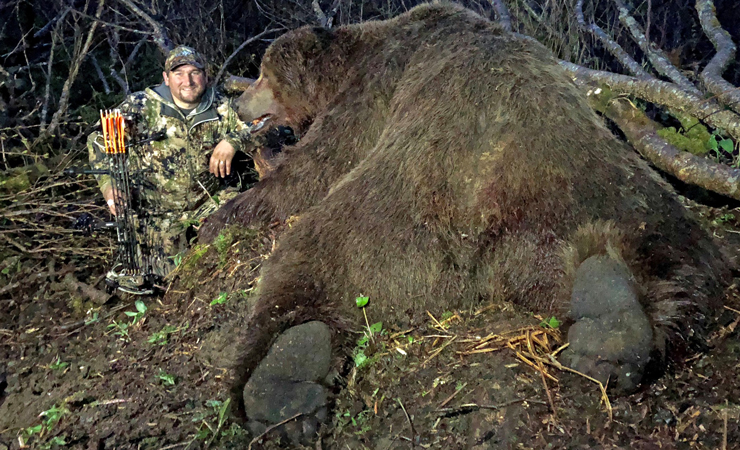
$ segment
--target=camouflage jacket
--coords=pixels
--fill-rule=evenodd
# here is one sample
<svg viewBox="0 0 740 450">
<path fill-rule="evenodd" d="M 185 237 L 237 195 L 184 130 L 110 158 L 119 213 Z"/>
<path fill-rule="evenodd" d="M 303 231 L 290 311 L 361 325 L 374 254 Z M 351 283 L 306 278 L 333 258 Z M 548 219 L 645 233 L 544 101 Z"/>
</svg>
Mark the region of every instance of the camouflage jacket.
<svg viewBox="0 0 740 450">
<path fill-rule="evenodd" d="M 207 203 L 215 203 L 213 198 L 223 185 L 220 179 L 209 173 L 209 162 L 213 149 L 223 139 L 232 144 L 237 151 L 246 151 L 250 136 L 246 125 L 240 121 L 230 99 L 211 87 L 206 90 L 199 106 L 186 117 L 174 103 L 168 87 L 163 84 L 128 96 L 119 108 L 127 119 L 127 143 L 135 142 L 162 136 L 157 140 L 133 148 L 129 153 L 129 173 L 135 172 L 143 181 L 141 191 L 142 204 L 152 215 L 169 217 L 173 222 L 200 218 L 205 215 L 195 211 L 214 210 L 216 205 L 207 208 Z M 93 169 L 108 169 L 108 160 L 104 151 L 102 133 L 94 132 L 88 138 L 90 164 Z M 96 175 L 101 191 L 111 183 L 109 175 Z"/>
</svg>

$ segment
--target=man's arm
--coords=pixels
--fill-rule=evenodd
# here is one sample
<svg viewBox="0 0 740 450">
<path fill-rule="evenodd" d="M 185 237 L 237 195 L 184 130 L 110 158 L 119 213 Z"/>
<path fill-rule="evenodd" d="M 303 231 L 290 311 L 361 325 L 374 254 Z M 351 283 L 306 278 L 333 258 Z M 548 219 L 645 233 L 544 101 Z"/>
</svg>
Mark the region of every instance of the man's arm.
<svg viewBox="0 0 740 450">
<path fill-rule="evenodd" d="M 223 138 L 215 147 L 209 163 L 209 171 L 217 177 L 225 177 L 231 173 L 231 163 L 237 151 L 241 151 L 247 154 L 252 154 L 259 145 L 254 141 L 253 137 L 249 131 L 249 127 L 238 116 L 231 99 L 223 97 L 220 104 L 217 108 L 218 113 L 222 117 L 221 128 Z"/>
</svg>

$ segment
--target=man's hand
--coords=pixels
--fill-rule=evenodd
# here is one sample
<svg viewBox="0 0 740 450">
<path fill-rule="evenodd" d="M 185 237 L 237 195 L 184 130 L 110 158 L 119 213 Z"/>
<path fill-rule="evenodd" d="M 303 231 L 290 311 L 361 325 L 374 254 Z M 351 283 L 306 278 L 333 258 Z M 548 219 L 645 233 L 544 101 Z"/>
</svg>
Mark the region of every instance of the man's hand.
<svg viewBox="0 0 740 450">
<path fill-rule="evenodd" d="M 229 142 L 223 140 L 215 147 L 211 157 L 208 171 L 218 177 L 224 177 L 231 174 L 231 166 L 232 160 L 236 152 L 234 148 Z"/>
<path fill-rule="evenodd" d="M 115 203 L 114 198 L 115 192 L 111 184 L 108 184 L 103 192 L 103 195 L 110 210 L 111 214 L 116 215 Z"/>
</svg>

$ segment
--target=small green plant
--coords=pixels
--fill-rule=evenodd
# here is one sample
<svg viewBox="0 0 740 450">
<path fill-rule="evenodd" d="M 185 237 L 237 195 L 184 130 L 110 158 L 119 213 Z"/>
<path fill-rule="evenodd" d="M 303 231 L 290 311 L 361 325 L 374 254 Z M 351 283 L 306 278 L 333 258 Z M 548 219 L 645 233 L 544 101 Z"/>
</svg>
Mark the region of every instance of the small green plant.
<svg viewBox="0 0 740 450">
<path fill-rule="evenodd" d="M 154 376 L 161 381 L 163 385 L 168 386 L 174 386 L 176 383 L 176 378 L 174 375 L 168 374 L 166 372 L 159 368 L 159 372 Z"/>
<path fill-rule="evenodd" d="M 353 359 L 357 368 L 361 368 L 370 364 L 376 361 L 376 357 L 371 358 L 367 356 L 366 351 L 369 346 L 374 340 L 374 336 L 377 334 L 379 335 L 384 333 L 382 322 L 377 322 L 370 325 L 367 316 L 365 308 L 369 303 L 369 297 L 363 295 L 356 297 L 356 305 L 363 310 L 363 312 L 366 324 L 366 329 L 362 337 L 358 339 L 357 344 L 353 352 Z"/>
<path fill-rule="evenodd" d="M 225 292 L 221 292 L 218 297 L 210 302 L 210 306 L 221 305 L 226 303 L 228 299 L 228 293 Z"/>
<path fill-rule="evenodd" d="M 179 267 L 181 265 L 183 258 L 185 252 L 181 252 L 169 258 L 172 259 L 172 260 L 175 266 L 175 267 Z"/>
<path fill-rule="evenodd" d="M 213 441 L 217 438 L 226 421 L 230 405 L 230 398 L 223 402 L 216 400 L 210 400 L 206 401 L 206 405 L 210 410 L 198 415 L 194 416 L 192 422 L 201 422 L 201 426 L 196 434 L 195 439 L 204 440 L 210 437 L 205 446 L 207 449 Z M 221 433 L 224 435 L 235 435 L 239 431 L 232 426 L 231 429 Z M 207 422 L 216 419 L 215 428 Z"/>
<path fill-rule="evenodd" d="M 118 322 L 114 319 L 111 324 L 109 324 L 106 328 L 114 330 L 114 335 L 119 336 L 119 338 L 125 341 L 130 341 L 130 337 L 128 329 L 130 325 L 124 322 Z"/>
<path fill-rule="evenodd" d="M 43 424 L 38 424 L 38 425 L 31 427 L 25 428 L 22 433 L 25 440 L 27 440 L 34 435 L 37 434 L 41 433 L 43 429 Z"/>
<path fill-rule="evenodd" d="M 138 321 L 142 319 L 144 315 L 147 311 L 147 308 L 143 301 L 137 299 L 135 303 L 136 312 L 130 311 L 126 311 L 124 314 L 132 318 L 131 325 L 135 325 Z"/>
<path fill-rule="evenodd" d="M 86 326 L 91 324 L 96 323 L 99 321 L 99 313 L 96 311 L 94 311 L 91 317 L 85 319 L 85 324 Z"/>
<path fill-rule="evenodd" d="M 53 407 L 48 410 L 42 412 L 40 415 L 42 418 L 42 424 L 44 429 L 48 432 L 52 430 L 54 426 L 63 417 L 69 413 L 69 411 L 66 407 L 54 405 Z"/>
<path fill-rule="evenodd" d="M 61 436 L 56 436 L 51 439 L 47 442 L 39 447 L 40 449 L 41 450 L 48 450 L 52 448 L 54 446 L 64 446 L 67 444 L 66 441 L 66 435 L 59 435 Z"/>
<path fill-rule="evenodd" d="M 177 327 L 170 325 L 166 325 L 159 331 L 154 333 L 149 337 L 148 342 L 153 345 L 166 345 L 171 334 L 177 331 Z"/>
<path fill-rule="evenodd" d="M 715 219 L 711 222 L 713 222 L 713 224 L 718 225 L 726 223 L 735 220 L 735 215 L 731 213 L 726 213 Z"/>
<path fill-rule="evenodd" d="M 547 318 L 540 323 L 540 326 L 544 328 L 556 329 L 560 327 L 561 323 L 555 316 Z"/>
<path fill-rule="evenodd" d="M 720 132 L 715 131 L 709 139 L 708 144 L 709 148 L 718 155 L 719 155 L 721 151 L 730 155 L 733 153 L 734 148 L 734 144 L 732 140 L 727 138 L 723 138 L 719 133 Z"/>
<path fill-rule="evenodd" d="M 71 364 L 70 363 L 61 361 L 59 356 L 57 356 L 56 360 L 49 365 L 49 368 L 54 371 L 62 371 L 67 367 Z"/>
</svg>

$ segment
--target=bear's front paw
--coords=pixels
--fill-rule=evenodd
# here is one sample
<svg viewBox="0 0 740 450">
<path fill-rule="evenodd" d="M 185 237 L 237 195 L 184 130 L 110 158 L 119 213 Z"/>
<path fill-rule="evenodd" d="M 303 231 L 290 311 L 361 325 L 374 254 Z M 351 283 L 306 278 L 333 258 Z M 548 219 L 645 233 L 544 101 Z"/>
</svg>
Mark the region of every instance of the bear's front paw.
<svg viewBox="0 0 740 450">
<path fill-rule="evenodd" d="M 289 329 L 279 336 L 244 387 L 243 393 L 244 407 L 248 420 L 247 424 L 252 434 L 259 435 L 267 431 L 269 427 L 280 424 L 268 433 L 266 439 L 280 437 L 282 442 L 287 441 L 294 445 L 307 445 L 316 440 L 320 425 L 327 418 L 329 390 L 324 386 L 330 368 L 331 358 L 331 335 L 329 327 L 322 322 L 314 321 Z"/>
<path fill-rule="evenodd" d="M 604 383 L 608 381 L 613 390 L 622 393 L 633 392 L 639 386 L 653 347 L 653 336 L 652 327 L 638 300 L 638 293 L 631 273 L 624 265 L 607 256 L 593 256 L 582 263 L 577 270 L 571 305 L 571 314 L 575 321 L 568 333 L 569 348 L 563 353 L 562 359 L 565 364 Z"/>
</svg>

